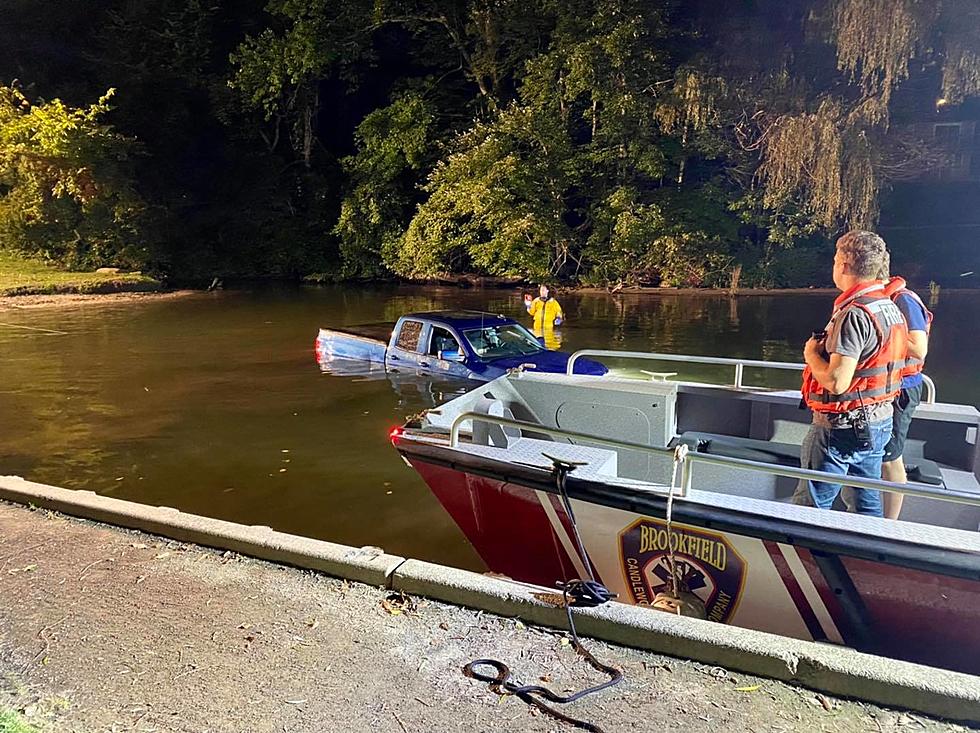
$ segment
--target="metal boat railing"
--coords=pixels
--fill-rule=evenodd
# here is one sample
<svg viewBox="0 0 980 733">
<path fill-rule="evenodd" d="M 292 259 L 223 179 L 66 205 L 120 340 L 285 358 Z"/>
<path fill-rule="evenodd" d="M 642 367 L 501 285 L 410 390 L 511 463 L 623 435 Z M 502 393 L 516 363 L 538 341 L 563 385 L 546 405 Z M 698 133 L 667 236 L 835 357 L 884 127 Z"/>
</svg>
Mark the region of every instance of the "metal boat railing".
<svg viewBox="0 0 980 733">
<path fill-rule="evenodd" d="M 734 368 L 734 381 L 729 386 L 739 389 L 760 389 L 744 384 L 743 380 L 745 367 L 762 368 L 802 372 L 805 367 L 803 363 L 755 360 L 735 358 L 643 352 L 593 349 L 583 349 L 573 353 L 567 362 L 566 375 L 574 375 L 574 363 L 581 357 L 601 357 L 640 360 L 680 362 L 685 363 L 730 366 Z M 936 394 L 936 386 L 931 378 L 923 373 L 924 391 L 922 402 L 935 404 Z"/>
<path fill-rule="evenodd" d="M 842 476 L 814 470 L 765 463 L 743 459 L 654 446 L 557 428 L 553 428 L 532 423 L 475 412 L 463 412 L 453 420 L 450 430 L 450 448 L 458 448 L 460 432 L 463 423 L 474 420 L 545 435 L 589 442 L 595 444 L 638 451 L 680 461 L 680 485 L 674 496 L 685 496 L 692 485 L 694 464 L 712 465 L 802 480 L 811 480 L 829 483 L 842 483 L 852 487 L 893 492 L 901 494 L 975 506 L 980 506 L 980 495 L 964 492 L 937 489 L 927 484 L 915 483 L 900 484 L 887 481 L 850 476 Z"/>
</svg>

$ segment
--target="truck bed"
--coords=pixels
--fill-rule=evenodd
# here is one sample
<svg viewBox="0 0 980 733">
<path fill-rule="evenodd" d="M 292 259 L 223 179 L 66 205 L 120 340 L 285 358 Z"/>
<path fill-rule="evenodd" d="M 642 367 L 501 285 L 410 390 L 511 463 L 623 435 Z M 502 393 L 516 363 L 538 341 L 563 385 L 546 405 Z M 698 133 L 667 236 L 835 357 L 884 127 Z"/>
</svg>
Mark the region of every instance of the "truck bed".
<svg viewBox="0 0 980 733">
<path fill-rule="evenodd" d="M 393 324 L 368 324 L 341 329 L 320 329 L 317 339 L 317 356 L 320 361 L 331 359 L 348 359 L 384 363 L 388 339 L 392 333 Z"/>
</svg>

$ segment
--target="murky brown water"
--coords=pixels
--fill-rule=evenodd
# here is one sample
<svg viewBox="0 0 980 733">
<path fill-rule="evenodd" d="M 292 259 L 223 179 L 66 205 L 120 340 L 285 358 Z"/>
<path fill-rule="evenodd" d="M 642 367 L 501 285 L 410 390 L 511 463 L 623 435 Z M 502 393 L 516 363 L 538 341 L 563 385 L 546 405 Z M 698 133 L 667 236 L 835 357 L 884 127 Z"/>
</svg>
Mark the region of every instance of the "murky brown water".
<svg viewBox="0 0 980 733">
<path fill-rule="evenodd" d="M 69 309 L 0 312 L 0 473 L 111 495 L 355 545 L 372 544 L 402 554 L 482 570 L 479 559 L 415 473 L 406 467 L 387 441 L 388 430 L 409 415 L 449 397 L 460 386 L 413 378 L 390 379 L 322 374 L 313 357 L 316 328 L 391 320 L 408 311 L 444 308 L 478 308 L 525 318 L 519 292 L 397 287 L 333 287 L 296 290 L 202 294 L 174 300 Z M 802 340 L 825 323 L 832 296 L 813 294 L 745 298 L 583 294 L 560 298 L 569 318 L 563 330 L 563 349 L 608 348 L 800 361 Z M 979 293 L 947 293 L 938 303 L 928 371 L 938 383 L 940 400 L 980 404 Z M 708 369 L 686 373 L 704 378 L 729 374 Z M 758 384 L 762 376 L 746 373 L 747 380 Z"/>
</svg>

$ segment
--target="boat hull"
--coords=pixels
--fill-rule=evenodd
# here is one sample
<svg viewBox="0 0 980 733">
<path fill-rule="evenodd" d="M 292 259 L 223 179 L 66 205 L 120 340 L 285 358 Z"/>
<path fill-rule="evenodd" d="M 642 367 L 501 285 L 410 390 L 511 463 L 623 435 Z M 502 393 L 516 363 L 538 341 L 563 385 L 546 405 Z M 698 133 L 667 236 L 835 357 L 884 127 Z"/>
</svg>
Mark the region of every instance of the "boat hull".
<svg viewBox="0 0 980 733">
<path fill-rule="evenodd" d="M 645 514 L 573 498 L 572 505 L 588 556 L 600 580 L 625 603 L 649 606 L 658 592 L 666 590 L 670 550 L 689 590 L 704 604 L 704 615 L 711 620 L 808 640 L 847 645 L 865 651 L 976 674 L 980 673 L 980 579 L 952 563 L 949 575 L 916 563 L 885 562 L 840 551 L 824 541 L 819 547 L 791 535 L 734 529 L 727 523 L 674 522 L 668 534 L 663 514 Z M 522 581 L 546 586 L 586 575 L 585 565 L 575 549 L 571 521 L 557 493 L 542 485 L 493 475 L 417 455 L 405 455 L 473 545 L 491 571 Z"/>
</svg>

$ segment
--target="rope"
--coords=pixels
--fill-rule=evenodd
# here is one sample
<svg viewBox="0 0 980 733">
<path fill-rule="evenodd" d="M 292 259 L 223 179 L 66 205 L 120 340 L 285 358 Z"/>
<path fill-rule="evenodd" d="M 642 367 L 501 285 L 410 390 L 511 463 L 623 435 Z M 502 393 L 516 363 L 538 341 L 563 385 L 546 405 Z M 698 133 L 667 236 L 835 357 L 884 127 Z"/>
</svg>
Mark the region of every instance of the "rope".
<svg viewBox="0 0 980 733">
<path fill-rule="evenodd" d="M 561 460 L 545 455 L 553 462 L 556 483 L 560 497 L 570 520 L 576 545 L 590 580 L 577 579 L 561 584 L 565 611 L 573 647 L 594 669 L 609 675 L 609 680 L 568 695 L 559 695 L 542 685 L 521 685 L 511 680 L 512 672 L 506 664 L 497 660 L 484 658 L 471 661 L 462 670 L 466 676 L 489 684 L 491 690 L 500 695 L 512 694 L 556 719 L 593 733 L 603 733 L 603 729 L 596 724 L 569 716 L 548 705 L 544 701 L 559 704 L 570 703 L 619 683 L 624 677 L 620 670 L 600 662 L 581 642 L 578 636 L 571 611 L 572 607 L 597 607 L 617 597 L 597 581 L 578 529 L 577 523 L 565 485 L 568 474 L 581 464 Z M 476 667 L 489 667 L 496 671 L 494 675 L 478 672 Z"/>
<path fill-rule="evenodd" d="M 666 527 L 668 554 L 668 561 L 670 573 L 670 587 L 673 598 L 680 600 L 674 545 L 671 541 L 673 537 L 672 516 L 673 499 L 677 485 L 677 478 L 678 470 L 686 458 L 688 450 L 686 445 L 681 444 L 676 447 L 674 453 L 671 481 L 668 492 L 666 512 Z M 678 615 L 680 615 L 680 607 L 678 606 Z"/>
<path fill-rule="evenodd" d="M 512 694 L 556 719 L 593 733 L 603 733 L 603 729 L 597 724 L 572 717 L 546 704 L 544 700 L 557 704 L 567 704 L 617 684 L 624 678 L 620 670 L 600 662 L 579 640 L 572 616 L 571 607 L 577 603 L 570 588 L 573 581 L 563 587 L 563 594 L 566 614 L 572 638 L 573 648 L 595 669 L 609 675 L 609 680 L 568 695 L 558 695 L 546 687 L 539 685 L 520 685 L 511 680 L 512 672 L 506 664 L 500 661 L 486 658 L 473 660 L 463 667 L 463 672 L 466 676 L 489 684 L 491 690 L 498 694 Z M 479 672 L 475 669 L 482 666 L 496 670 L 496 674 L 492 675 Z"/>
</svg>

